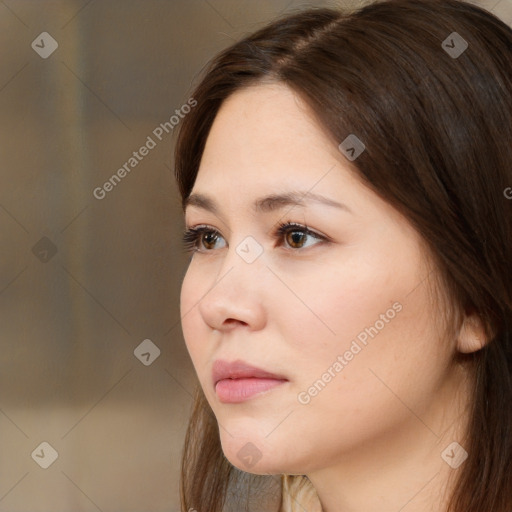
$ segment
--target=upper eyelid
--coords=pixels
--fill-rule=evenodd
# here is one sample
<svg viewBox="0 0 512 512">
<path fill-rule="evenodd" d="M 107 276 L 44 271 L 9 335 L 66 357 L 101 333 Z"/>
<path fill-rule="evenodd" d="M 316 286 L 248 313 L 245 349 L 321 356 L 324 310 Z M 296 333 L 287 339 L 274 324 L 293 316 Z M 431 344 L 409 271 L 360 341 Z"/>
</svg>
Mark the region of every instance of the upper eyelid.
<svg viewBox="0 0 512 512">
<path fill-rule="evenodd" d="M 305 225 L 299 223 L 291 222 L 286 222 L 283 227 L 278 223 L 274 225 L 272 229 L 267 232 L 271 233 L 279 231 L 279 229 L 292 229 L 296 227 L 297 231 L 301 230 L 320 238 L 330 238 Z M 185 230 L 190 231 L 198 230 L 211 231 L 224 237 L 219 229 L 207 224 L 187 225 L 185 225 Z"/>
</svg>

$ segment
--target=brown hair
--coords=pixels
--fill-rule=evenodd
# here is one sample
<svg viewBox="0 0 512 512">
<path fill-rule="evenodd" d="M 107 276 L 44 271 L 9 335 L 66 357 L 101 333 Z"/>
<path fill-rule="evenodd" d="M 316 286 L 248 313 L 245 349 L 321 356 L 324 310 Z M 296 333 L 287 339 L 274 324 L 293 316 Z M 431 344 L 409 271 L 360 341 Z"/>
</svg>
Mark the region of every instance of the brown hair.
<svg viewBox="0 0 512 512">
<path fill-rule="evenodd" d="M 512 29 L 484 9 L 458 0 L 390 0 L 376 2 L 351 12 L 314 7 L 279 19 L 223 51 L 210 64 L 193 94 L 198 106 L 182 120 L 175 150 L 175 172 L 182 200 L 188 197 L 193 187 L 209 130 L 223 101 L 234 91 L 269 80 L 286 84 L 305 100 L 336 145 L 354 133 L 367 148 L 353 163 L 364 182 L 409 220 L 431 249 L 455 308 L 460 312 L 477 312 L 489 335 L 486 347 L 466 357 L 474 365 L 472 403 L 465 447 L 470 456 L 457 472 L 458 477 L 448 510 L 452 512 L 510 512 L 512 508 L 512 362 L 511 320 L 512 204 L 504 192 L 512 185 Z M 182 510 L 221 512 L 230 488 L 238 488 L 238 511 L 249 505 L 249 483 L 263 495 L 267 486 L 275 485 L 277 477 L 249 475 L 233 467 L 222 454 L 217 423 L 203 393 L 198 387 L 184 448 L 181 481 Z M 284 510 L 285 493 L 308 482 L 305 477 L 284 477 L 278 483 L 284 502 L 275 504 L 273 510 Z M 454 31 L 469 45 L 458 55 L 449 52 L 462 46 Z"/>
</svg>

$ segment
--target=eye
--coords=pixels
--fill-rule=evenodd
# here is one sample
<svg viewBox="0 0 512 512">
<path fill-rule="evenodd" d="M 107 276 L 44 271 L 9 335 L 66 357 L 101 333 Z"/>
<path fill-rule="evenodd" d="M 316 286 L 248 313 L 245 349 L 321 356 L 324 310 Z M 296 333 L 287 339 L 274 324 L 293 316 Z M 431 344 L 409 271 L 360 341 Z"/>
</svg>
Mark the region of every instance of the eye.
<svg viewBox="0 0 512 512">
<path fill-rule="evenodd" d="M 326 240 L 326 238 L 312 231 L 306 226 L 291 222 L 286 222 L 284 223 L 280 223 L 274 237 L 278 239 L 283 239 L 287 242 L 288 246 L 294 249 L 301 249 L 310 246 L 303 243 L 309 238 L 313 238 L 317 240 Z"/>
<path fill-rule="evenodd" d="M 311 238 L 320 241 L 327 241 L 326 237 L 312 231 L 306 226 L 291 222 L 280 223 L 272 235 L 273 238 L 279 242 L 285 242 L 285 248 L 299 250 L 315 244 L 306 244 L 307 240 Z M 216 242 L 224 239 L 217 230 L 211 227 L 204 225 L 188 228 L 184 232 L 182 242 L 187 253 L 203 252 L 201 253 L 210 252 L 214 249 L 223 247 L 215 247 Z"/>
<path fill-rule="evenodd" d="M 204 242 L 204 247 L 206 247 L 208 251 L 212 250 L 215 243 L 221 237 L 218 231 L 207 226 L 197 226 L 195 227 L 187 228 L 183 234 L 182 241 L 184 248 L 187 253 L 202 252 L 206 252 L 198 248 L 198 244 Z"/>
</svg>

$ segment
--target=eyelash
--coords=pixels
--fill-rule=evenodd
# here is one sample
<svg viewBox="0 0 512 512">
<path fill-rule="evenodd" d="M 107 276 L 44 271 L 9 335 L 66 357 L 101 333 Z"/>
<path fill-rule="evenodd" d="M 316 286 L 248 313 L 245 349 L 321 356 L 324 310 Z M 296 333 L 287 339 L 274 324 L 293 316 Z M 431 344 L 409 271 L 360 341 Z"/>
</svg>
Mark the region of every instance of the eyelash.
<svg viewBox="0 0 512 512">
<path fill-rule="evenodd" d="M 183 232 L 182 241 L 184 248 L 187 253 L 204 252 L 210 252 L 213 250 L 200 250 L 197 246 L 201 236 L 206 233 L 210 233 L 216 235 L 221 235 L 217 230 L 204 225 L 195 227 L 188 228 Z M 283 222 L 278 225 L 272 236 L 276 240 L 280 240 L 286 235 L 291 232 L 300 232 L 322 241 L 327 241 L 327 238 L 311 230 L 307 226 L 291 222 Z M 292 250 L 299 251 L 300 249 L 289 248 Z"/>
</svg>

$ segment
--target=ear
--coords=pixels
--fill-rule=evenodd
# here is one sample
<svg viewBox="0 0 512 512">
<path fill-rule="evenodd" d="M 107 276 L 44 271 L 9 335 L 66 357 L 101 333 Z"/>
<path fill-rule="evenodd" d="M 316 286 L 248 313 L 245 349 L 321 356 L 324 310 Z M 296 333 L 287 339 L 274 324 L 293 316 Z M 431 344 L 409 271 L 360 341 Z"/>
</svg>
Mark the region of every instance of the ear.
<svg viewBox="0 0 512 512">
<path fill-rule="evenodd" d="M 488 341 L 484 326 L 479 316 L 474 312 L 464 314 L 464 318 L 457 337 L 457 347 L 460 352 L 465 353 L 470 353 L 475 352 L 483 348 Z"/>
</svg>

